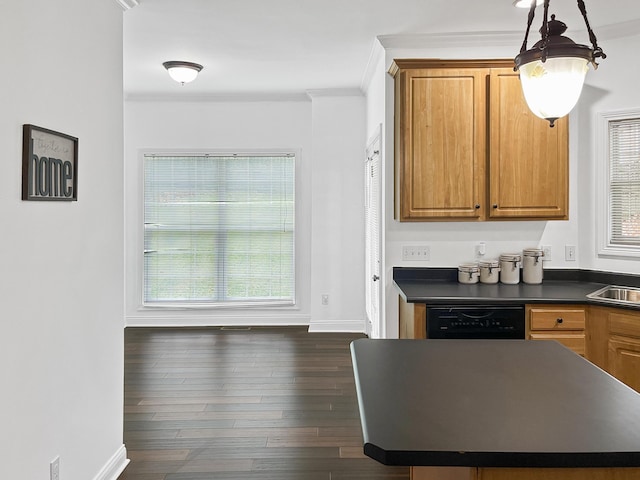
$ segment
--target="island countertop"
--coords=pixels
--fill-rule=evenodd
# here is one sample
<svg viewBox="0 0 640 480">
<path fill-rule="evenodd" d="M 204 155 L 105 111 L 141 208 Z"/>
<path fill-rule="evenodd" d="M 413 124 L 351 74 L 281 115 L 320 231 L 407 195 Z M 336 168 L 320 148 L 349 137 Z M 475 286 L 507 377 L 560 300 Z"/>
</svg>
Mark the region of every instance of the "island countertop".
<svg viewBox="0 0 640 480">
<path fill-rule="evenodd" d="M 640 467 L 640 394 L 556 342 L 513 340 L 381 340 L 361 339 L 352 343 L 351 349 L 366 455 L 386 465 L 466 467 Z"/>
</svg>

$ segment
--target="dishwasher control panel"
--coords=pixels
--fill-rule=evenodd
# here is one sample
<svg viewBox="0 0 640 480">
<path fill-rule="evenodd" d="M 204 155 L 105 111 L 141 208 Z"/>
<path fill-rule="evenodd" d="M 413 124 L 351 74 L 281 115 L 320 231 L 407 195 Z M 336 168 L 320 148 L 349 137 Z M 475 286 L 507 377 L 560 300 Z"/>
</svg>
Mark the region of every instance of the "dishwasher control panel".
<svg viewBox="0 0 640 480">
<path fill-rule="evenodd" d="M 427 338 L 440 339 L 525 339 L 525 311 L 523 305 L 511 306 L 484 306 L 448 306 L 428 307 L 426 316 L 427 330 Z"/>
</svg>

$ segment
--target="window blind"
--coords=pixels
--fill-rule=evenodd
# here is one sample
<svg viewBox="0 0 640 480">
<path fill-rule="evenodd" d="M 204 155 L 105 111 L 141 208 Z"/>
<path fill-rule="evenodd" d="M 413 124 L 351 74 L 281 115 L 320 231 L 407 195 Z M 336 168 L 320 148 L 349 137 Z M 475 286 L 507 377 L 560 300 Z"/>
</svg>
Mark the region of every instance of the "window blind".
<svg viewBox="0 0 640 480">
<path fill-rule="evenodd" d="M 144 155 L 144 304 L 293 304 L 295 300 L 294 236 L 295 198 L 295 155 L 218 156 L 214 155 L 184 156 Z"/>
<path fill-rule="evenodd" d="M 609 244 L 613 245 L 640 248 L 640 118 L 609 121 L 609 227 Z"/>
</svg>

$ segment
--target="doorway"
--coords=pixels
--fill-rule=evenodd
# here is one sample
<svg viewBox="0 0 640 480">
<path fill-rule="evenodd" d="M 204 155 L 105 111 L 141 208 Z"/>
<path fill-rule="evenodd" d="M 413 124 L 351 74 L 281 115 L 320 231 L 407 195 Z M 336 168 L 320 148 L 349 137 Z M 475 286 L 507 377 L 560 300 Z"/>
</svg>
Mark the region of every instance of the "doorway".
<svg viewBox="0 0 640 480">
<path fill-rule="evenodd" d="M 381 207 L 381 182 L 380 178 L 381 168 L 381 126 L 377 133 L 369 143 L 366 150 L 365 170 L 365 233 L 366 239 L 365 252 L 366 258 L 365 263 L 366 279 L 366 314 L 367 318 L 366 333 L 371 338 L 380 338 L 381 330 L 380 302 L 381 298 L 381 243 L 380 239 Z"/>
</svg>

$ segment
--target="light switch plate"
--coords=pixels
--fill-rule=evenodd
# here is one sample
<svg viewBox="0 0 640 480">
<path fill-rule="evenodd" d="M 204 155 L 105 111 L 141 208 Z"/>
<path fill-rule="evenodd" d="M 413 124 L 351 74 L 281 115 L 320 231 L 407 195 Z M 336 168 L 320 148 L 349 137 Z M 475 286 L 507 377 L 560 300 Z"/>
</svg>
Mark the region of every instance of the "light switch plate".
<svg viewBox="0 0 640 480">
<path fill-rule="evenodd" d="M 430 246 L 403 246 L 402 251 L 402 260 L 407 261 L 430 261 Z"/>
</svg>

